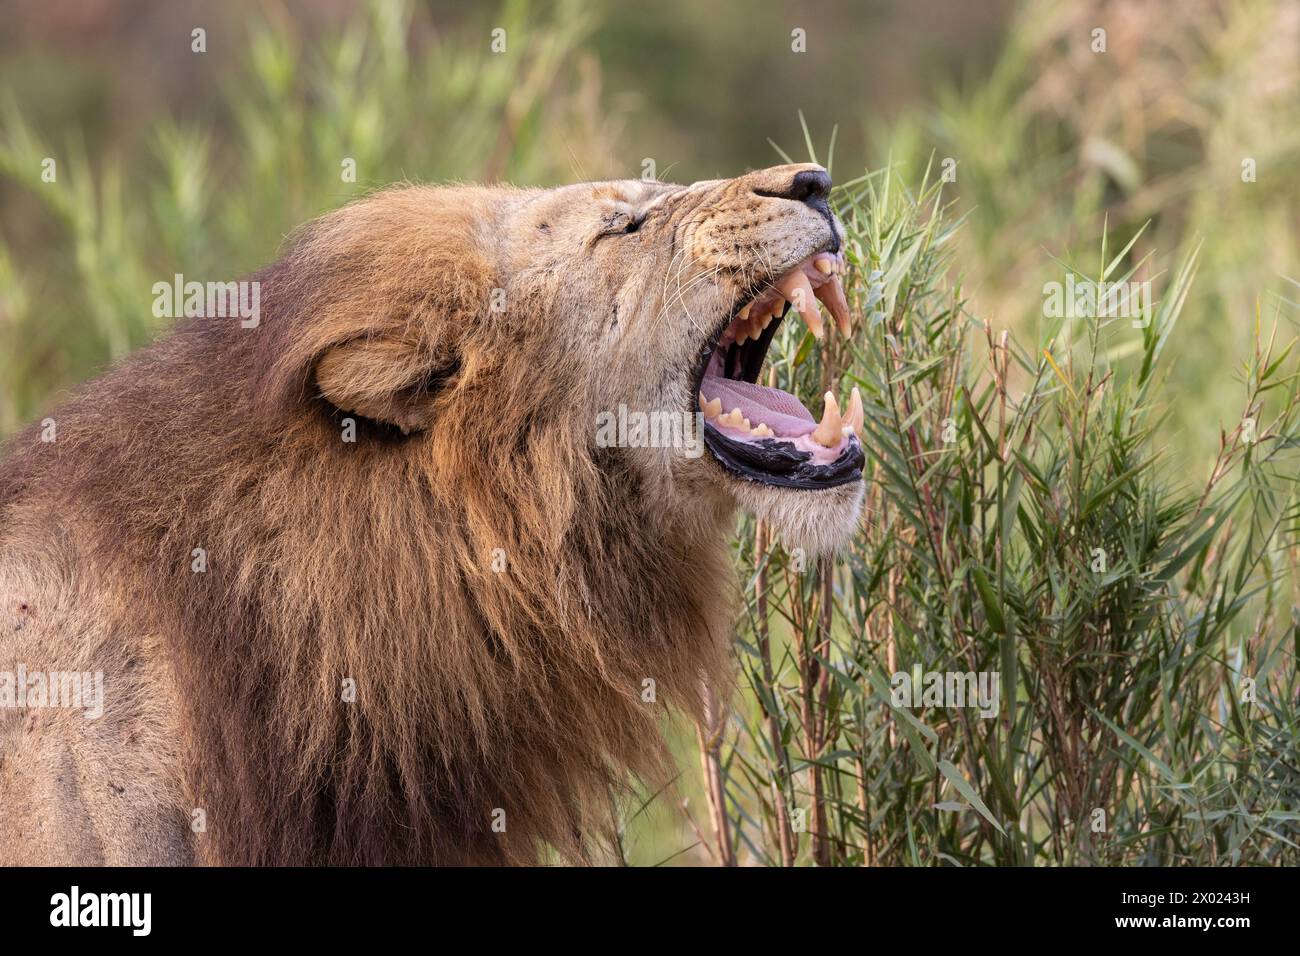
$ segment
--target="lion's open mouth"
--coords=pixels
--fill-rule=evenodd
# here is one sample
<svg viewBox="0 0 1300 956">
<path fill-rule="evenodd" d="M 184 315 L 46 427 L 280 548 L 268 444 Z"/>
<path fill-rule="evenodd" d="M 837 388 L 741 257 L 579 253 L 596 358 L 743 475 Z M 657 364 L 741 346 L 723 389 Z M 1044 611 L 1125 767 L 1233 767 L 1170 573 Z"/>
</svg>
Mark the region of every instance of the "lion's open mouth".
<svg viewBox="0 0 1300 956">
<path fill-rule="evenodd" d="M 827 392 L 820 422 L 793 394 L 756 383 L 773 337 L 786 314 L 793 308 L 819 339 L 824 333 L 824 323 L 814 298 L 826 305 L 841 333 L 848 335 L 850 318 L 840 275 L 843 270 L 843 258 L 823 251 L 803 261 L 770 284 L 737 313 L 705 357 L 698 400 L 705 417 L 705 446 L 730 473 L 743 479 L 792 488 L 828 488 L 861 479 L 864 456 L 859 440 L 864 420 L 859 390 L 854 388 L 842 411 L 833 393 Z"/>
</svg>

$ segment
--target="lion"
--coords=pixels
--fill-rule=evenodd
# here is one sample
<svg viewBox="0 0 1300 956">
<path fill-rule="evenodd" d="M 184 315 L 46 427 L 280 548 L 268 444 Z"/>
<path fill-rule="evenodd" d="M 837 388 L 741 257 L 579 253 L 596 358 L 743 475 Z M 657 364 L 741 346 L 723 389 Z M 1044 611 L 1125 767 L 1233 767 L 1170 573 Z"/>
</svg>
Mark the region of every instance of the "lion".
<svg viewBox="0 0 1300 956">
<path fill-rule="evenodd" d="M 791 314 L 826 335 L 818 300 L 846 332 L 844 230 L 830 208 L 827 171 L 801 163 L 690 185 L 624 180 L 541 189 L 463 185 L 388 187 L 323 216 L 292 235 L 279 261 L 259 273 L 260 321 L 189 317 L 9 441 L 0 472 L 0 856 L 4 864 L 485 865 L 588 860 L 610 826 L 612 797 L 671 772 L 662 733 L 663 711 L 699 716 L 704 686 L 727 687 L 735 587 L 727 543 L 739 507 L 763 519 L 790 544 L 821 553 L 840 547 L 856 527 L 862 495 L 861 400 L 828 394 L 819 420 L 794 395 L 756 384 L 774 331 Z M 632 429 L 599 443 L 596 422 L 614 414 L 678 414 L 703 440 L 653 443 Z M 68 673 L 103 689 L 98 714 L 51 690 Z"/>
</svg>

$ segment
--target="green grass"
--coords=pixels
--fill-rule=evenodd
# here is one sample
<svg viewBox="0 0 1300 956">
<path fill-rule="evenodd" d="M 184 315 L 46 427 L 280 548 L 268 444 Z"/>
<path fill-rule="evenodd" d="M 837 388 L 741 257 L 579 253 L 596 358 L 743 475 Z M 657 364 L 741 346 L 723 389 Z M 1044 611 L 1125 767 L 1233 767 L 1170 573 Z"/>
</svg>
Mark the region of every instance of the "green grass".
<svg viewBox="0 0 1300 956">
<path fill-rule="evenodd" d="M 1170 386 L 1180 397 L 1169 409 L 1173 452 L 1189 470 L 1202 470 L 1216 453 L 1219 425 L 1234 418 L 1239 397 L 1223 366 L 1251 350 L 1257 301 L 1269 315 L 1280 301 L 1297 301 L 1300 244 L 1300 64 L 1290 51 L 1295 29 L 1293 7 L 1277 0 L 1250 0 L 1229 4 L 1084 4 L 1049 0 L 1021 4 L 993 73 L 981 82 L 941 88 L 931 109 L 912 110 L 888 126 L 868 116 L 884 156 L 916 176 L 929 162 L 953 161 L 948 194 L 968 218 L 954 245 L 954 268 L 965 277 L 971 311 L 1028 339 L 1043 338 L 1043 283 L 1063 280 L 1066 268 L 1095 269 L 1096 237 L 1109 232 L 1115 250 L 1136 238 L 1137 278 L 1164 282 L 1197 249 L 1199 277 L 1190 290 L 1167 361 Z M 1107 29 L 1106 52 L 1094 52 L 1091 35 L 1096 28 Z M 1245 181 L 1244 162 L 1253 162 L 1253 181 Z"/>
</svg>

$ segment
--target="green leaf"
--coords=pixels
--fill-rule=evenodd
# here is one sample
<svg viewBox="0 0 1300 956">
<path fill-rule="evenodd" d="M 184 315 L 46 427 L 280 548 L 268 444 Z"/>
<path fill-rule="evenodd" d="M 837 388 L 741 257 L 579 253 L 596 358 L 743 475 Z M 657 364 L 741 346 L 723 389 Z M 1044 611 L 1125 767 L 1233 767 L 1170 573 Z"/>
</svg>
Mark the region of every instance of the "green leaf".
<svg viewBox="0 0 1300 956">
<path fill-rule="evenodd" d="M 1005 831 L 1001 823 L 996 820 L 975 791 L 968 783 L 957 768 L 947 760 L 939 760 L 938 765 L 939 770 L 945 777 L 999 833 L 1005 835 Z"/>
<path fill-rule="evenodd" d="M 982 566 L 973 562 L 970 569 L 990 627 L 994 632 L 1000 634 L 1005 633 L 1006 627 L 1005 619 L 997 596 Z"/>
<path fill-rule="evenodd" d="M 1145 746 L 1121 729 L 1102 714 L 1093 709 L 1094 714 L 1101 720 L 1124 742 L 1135 750 L 1155 768 L 1172 784 L 1179 787 L 1186 786 L 1169 766 Z"/>
</svg>

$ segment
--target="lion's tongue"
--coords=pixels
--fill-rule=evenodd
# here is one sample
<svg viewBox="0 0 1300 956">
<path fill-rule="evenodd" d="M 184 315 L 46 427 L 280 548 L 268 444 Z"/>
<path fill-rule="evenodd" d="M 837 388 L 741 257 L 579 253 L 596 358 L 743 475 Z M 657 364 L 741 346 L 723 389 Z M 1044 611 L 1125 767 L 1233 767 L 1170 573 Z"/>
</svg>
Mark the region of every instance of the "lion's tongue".
<svg viewBox="0 0 1300 956">
<path fill-rule="evenodd" d="M 791 394 L 781 390 L 741 381 L 709 376 L 701 384 L 701 390 L 706 400 L 720 399 L 723 413 L 739 408 L 742 415 L 755 427 L 760 423 L 766 423 L 777 436 L 792 438 L 808 434 L 816 428 L 817 423 L 812 414 Z"/>
</svg>

